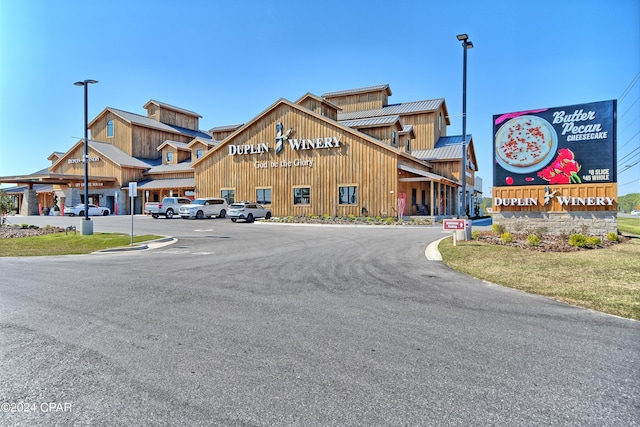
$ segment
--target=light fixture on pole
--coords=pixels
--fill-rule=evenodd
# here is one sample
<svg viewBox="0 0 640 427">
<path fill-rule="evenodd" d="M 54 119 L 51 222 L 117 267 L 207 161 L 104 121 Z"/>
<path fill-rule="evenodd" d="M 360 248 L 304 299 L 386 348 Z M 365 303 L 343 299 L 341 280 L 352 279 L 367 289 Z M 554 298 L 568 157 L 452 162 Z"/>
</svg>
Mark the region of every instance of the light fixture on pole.
<svg viewBox="0 0 640 427">
<path fill-rule="evenodd" d="M 88 195 L 88 139 L 88 85 L 98 83 L 98 81 L 89 79 L 86 80 L 75 82 L 74 85 L 79 86 L 84 86 L 84 152 L 82 161 L 84 165 L 84 220 L 82 224 L 82 235 L 93 235 L 93 225 L 89 218 Z"/>
<path fill-rule="evenodd" d="M 467 64 L 467 49 L 474 47 L 472 42 L 468 40 L 468 34 L 457 35 L 457 39 L 462 42 L 463 50 L 463 103 L 462 108 L 463 132 L 461 172 L 462 190 L 461 216 L 466 216 L 467 206 L 466 189 L 467 149 L 466 120 L 466 86 Z"/>
</svg>

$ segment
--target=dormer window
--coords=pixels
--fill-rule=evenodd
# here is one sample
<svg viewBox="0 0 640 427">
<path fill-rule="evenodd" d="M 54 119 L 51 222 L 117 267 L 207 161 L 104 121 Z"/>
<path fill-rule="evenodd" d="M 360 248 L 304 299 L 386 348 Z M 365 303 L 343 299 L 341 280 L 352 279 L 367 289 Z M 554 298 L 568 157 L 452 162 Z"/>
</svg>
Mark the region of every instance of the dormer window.
<svg viewBox="0 0 640 427">
<path fill-rule="evenodd" d="M 167 155 L 166 157 L 167 163 L 172 163 L 173 157 L 173 152 L 169 151 L 168 153 L 167 151 Z"/>
<path fill-rule="evenodd" d="M 107 123 L 107 137 L 110 138 L 114 137 L 114 122 L 113 120 L 109 120 Z"/>
<path fill-rule="evenodd" d="M 442 131 L 442 113 L 439 113 L 438 118 L 438 129 L 441 133 Z"/>
<path fill-rule="evenodd" d="M 203 154 L 203 150 L 201 149 L 197 149 L 196 152 L 196 159 L 201 158 Z"/>
<path fill-rule="evenodd" d="M 397 143 L 396 138 L 396 132 L 394 131 L 392 131 L 392 145 L 395 146 L 396 146 Z"/>
</svg>

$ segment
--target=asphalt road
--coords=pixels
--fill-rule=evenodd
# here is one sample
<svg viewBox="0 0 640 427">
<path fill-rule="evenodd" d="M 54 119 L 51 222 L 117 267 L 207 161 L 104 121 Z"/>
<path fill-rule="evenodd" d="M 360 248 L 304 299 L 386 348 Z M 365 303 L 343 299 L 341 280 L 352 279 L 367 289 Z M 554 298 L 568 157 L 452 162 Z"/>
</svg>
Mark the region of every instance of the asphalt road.
<svg viewBox="0 0 640 427">
<path fill-rule="evenodd" d="M 428 243 L 443 236 L 440 228 L 326 227 L 233 223 L 227 220 L 170 220 L 136 216 L 134 234 L 155 233 L 178 237 L 177 243 L 151 250 L 89 255 L 0 259 L 0 425 L 119 425 L 322 426 L 629 426 L 640 425 L 640 324 L 485 283 L 450 270 L 440 262 L 427 261 L 423 252 Z M 94 218 L 94 231 L 131 232 L 131 217 Z M 13 222 L 80 225 L 80 218 L 14 218 Z"/>
</svg>

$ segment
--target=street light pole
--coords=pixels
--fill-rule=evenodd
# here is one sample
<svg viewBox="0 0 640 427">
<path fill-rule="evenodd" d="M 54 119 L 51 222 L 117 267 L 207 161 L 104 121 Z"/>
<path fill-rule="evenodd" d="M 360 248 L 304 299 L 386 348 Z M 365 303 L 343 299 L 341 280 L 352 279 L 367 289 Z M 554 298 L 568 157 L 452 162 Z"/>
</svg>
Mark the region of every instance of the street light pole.
<svg viewBox="0 0 640 427">
<path fill-rule="evenodd" d="M 82 226 L 82 235 L 93 235 L 93 224 L 90 222 L 88 204 L 88 125 L 88 85 L 98 83 L 98 81 L 89 79 L 86 80 L 75 82 L 74 85 L 79 86 L 84 86 L 84 152 L 82 161 L 84 165 L 84 215 L 85 217 Z"/>
<path fill-rule="evenodd" d="M 462 42 L 463 50 L 463 99 L 462 110 L 463 129 L 462 158 L 461 167 L 462 193 L 461 216 L 466 216 L 467 207 L 466 188 L 466 175 L 467 163 L 466 159 L 467 155 L 466 112 L 466 91 L 467 69 L 467 49 L 473 48 L 473 43 L 468 40 L 468 34 L 457 35 L 457 39 Z"/>
</svg>

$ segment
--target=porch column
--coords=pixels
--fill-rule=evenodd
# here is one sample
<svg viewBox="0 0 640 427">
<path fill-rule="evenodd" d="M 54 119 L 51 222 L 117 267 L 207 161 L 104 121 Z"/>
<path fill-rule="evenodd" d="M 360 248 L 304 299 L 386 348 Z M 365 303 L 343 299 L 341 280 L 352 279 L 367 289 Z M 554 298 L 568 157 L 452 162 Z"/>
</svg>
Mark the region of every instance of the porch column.
<svg viewBox="0 0 640 427">
<path fill-rule="evenodd" d="M 23 199 L 20 211 L 20 214 L 26 216 L 35 215 L 39 215 L 38 201 L 36 191 L 32 189 L 25 189 L 23 193 Z"/>
</svg>

